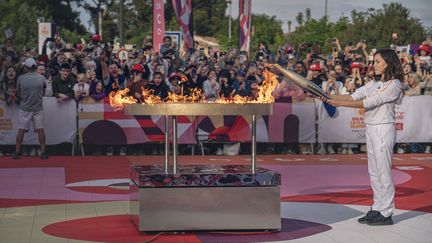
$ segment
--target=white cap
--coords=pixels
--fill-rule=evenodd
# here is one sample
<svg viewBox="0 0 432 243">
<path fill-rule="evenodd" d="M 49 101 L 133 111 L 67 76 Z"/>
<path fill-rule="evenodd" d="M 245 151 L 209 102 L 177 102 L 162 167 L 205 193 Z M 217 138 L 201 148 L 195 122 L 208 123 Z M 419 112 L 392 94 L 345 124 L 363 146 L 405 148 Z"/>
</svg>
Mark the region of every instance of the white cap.
<svg viewBox="0 0 432 243">
<path fill-rule="evenodd" d="M 27 58 L 22 64 L 23 65 L 30 68 L 33 66 L 36 66 L 37 64 L 35 60 L 36 59 L 31 58 Z"/>
</svg>

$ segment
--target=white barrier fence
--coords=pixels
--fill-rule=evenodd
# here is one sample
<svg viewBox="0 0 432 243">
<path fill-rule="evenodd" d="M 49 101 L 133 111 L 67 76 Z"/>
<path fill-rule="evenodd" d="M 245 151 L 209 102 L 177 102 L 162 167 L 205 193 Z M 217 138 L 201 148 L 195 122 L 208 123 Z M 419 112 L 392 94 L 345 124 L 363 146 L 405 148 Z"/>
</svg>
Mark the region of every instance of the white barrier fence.
<svg viewBox="0 0 432 243">
<path fill-rule="evenodd" d="M 397 142 L 421 142 L 432 143 L 432 96 L 417 96 L 415 97 L 404 97 L 402 104 L 396 107 Z M 318 119 L 318 142 L 323 143 L 364 143 L 365 129 L 363 121 L 363 109 L 357 109 L 338 107 L 335 116 L 330 117 L 320 101 L 317 105 Z M 314 120 L 315 114 L 314 104 L 310 102 L 293 103 L 291 108 L 285 108 L 286 104 L 276 104 L 275 108 L 278 112 L 270 119 L 266 129 L 266 125 L 263 122 L 258 128 L 260 141 L 264 141 L 274 142 L 282 140 L 281 136 L 283 130 L 288 128 L 284 128 L 283 122 L 287 114 L 293 114 L 297 116 L 300 124 L 298 128 L 299 136 L 299 142 L 315 142 L 315 130 L 312 125 Z M 77 127 L 77 114 L 76 103 L 73 101 L 65 103 L 58 103 L 55 98 L 44 98 L 43 102 L 44 108 L 44 125 L 48 145 L 53 145 L 65 142 L 73 143 L 76 135 Z M 0 101 L 0 145 L 14 145 L 17 132 L 17 116 L 18 107 L 14 105 L 7 106 L 4 102 Z M 30 130 L 25 136 L 24 144 L 38 144 L 37 134 Z M 267 130 L 267 134 L 263 132 Z"/>
<path fill-rule="evenodd" d="M 407 142 L 432 143 L 432 96 L 415 96 L 413 97 L 404 97 L 402 104 L 396 106 L 396 116 L 397 142 Z M 363 118 L 364 109 L 355 109 L 342 107 L 338 107 L 334 116 L 330 117 L 321 102 L 318 103 L 318 142 L 323 143 L 365 143 L 365 126 Z"/>
</svg>

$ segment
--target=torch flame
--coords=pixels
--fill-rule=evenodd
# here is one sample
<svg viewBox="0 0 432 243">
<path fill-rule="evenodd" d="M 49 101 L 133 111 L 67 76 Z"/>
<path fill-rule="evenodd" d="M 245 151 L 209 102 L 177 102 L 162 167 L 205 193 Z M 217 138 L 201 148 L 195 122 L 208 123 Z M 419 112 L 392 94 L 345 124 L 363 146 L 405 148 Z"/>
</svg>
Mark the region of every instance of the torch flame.
<svg viewBox="0 0 432 243">
<path fill-rule="evenodd" d="M 162 99 L 160 97 L 153 94 L 152 90 L 149 90 L 142 87 L 142 95 L 144 103 L 151 104 L 161 103 L 162 101 Z"/>
<path fill-rule="evenodd" d="M 196 88 L 192 89 L 192 90 L 190 95 L 183 95 L 183 88 L 180 94 L 169 92 L 167 99 L 167 102 L 172 103 L 180 102 L 183 103 L 205 103 L 206 101 L 205 97 L 200 89 Z"/>
<path fill-rule="evenodd" d="M 130 91 L 128 90 L 130 89 L 126 88 L 122 90 L 118 90 L 117 92 L 112 91 L 109 95 L 110 104 L 113 109 L 117 111 L 117 110 L 121 110 L 124 108 L 124 104 L 130 104 L 137 103 L 137 100 L 131 96 L 127 96 L 127 93 Z"/>
<path fill-rule="evenodd" d="M 275 100 L 272 94 L 278 83 L 277 76 L 266 69 L 263 71 L 264 79 L 262 83 L 258 88 L 258 91 L 255 99 L 251 99 L 248 97 L 243 97 L 239 95 L 235 95 L 234 97 L 224 98 L 220 98 L 215 101 L 216 103 L 229 104 L 263 103 L 271 103 Z M 167 99 L 164 101 L 171 103 L 206 103 L 207 101 L 202 90 L 196 88 L 190 91 L 190 95 L 183 95 L 183 88 L 180 94 L 169 92 Z M 127 96 L 129 91 L 126 87 L 125 89 L 110 93 L 109 98 L 111 106 L 116 110 L 120 110 L 124 108 L 124 104 L 131 104 L 136 103 L 139 101 L 131 96 Z M 159 96 L 154 95 L 152 91 L 147 89 L 142 88 L 142 99 L 145 104 L 154 104 L 164 102 Z"/>
<path fill-rule="evenodd" d="M 278 83 L 277 76 L 271 72 L 266 69 L 263 72 L 264 79 L 258 89 L 257 97 L 253 100 L 249 100 L 248 97 L 243 97 L 239 95 L 235 95 L 234 97 L 230 98 L 220 98 L 215 101 L 217 103 L 229 104 L 232 103 L 238 104 L 253 103 L 273 103 L 275 100 L 272 94 Z"/>
<path fill-rule="evenodd" d="M 273 103 L 275 100 L 273 96 L 272 97 L 272 93 L 278 84 L 277 75 L 265 69 L 263 72 L 264 78 L 262 84 L 258 89 L 258 94 L 256 100 L 252 101 L 254 103 Z"/>
</svg>

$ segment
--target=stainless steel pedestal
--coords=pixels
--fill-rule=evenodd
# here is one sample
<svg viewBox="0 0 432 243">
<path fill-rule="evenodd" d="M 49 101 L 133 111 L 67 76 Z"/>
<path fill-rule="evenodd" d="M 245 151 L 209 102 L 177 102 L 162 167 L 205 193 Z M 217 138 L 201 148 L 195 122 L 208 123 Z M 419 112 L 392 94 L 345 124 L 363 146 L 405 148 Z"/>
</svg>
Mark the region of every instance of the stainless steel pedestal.
<svg viewBox="0 0 432 243">
<path fill-rule="evenodd" d="M 131 190 L 130 212 L 134 222 L 140 231 L 185 231 L 208 230 L 260 230 L 279 231 L 281 228 L 280 205 L 280 190 L 278 186 L 270 187 L 201 187 L 179 188 L 140 188 L 133 183 Z"/>
</svg>

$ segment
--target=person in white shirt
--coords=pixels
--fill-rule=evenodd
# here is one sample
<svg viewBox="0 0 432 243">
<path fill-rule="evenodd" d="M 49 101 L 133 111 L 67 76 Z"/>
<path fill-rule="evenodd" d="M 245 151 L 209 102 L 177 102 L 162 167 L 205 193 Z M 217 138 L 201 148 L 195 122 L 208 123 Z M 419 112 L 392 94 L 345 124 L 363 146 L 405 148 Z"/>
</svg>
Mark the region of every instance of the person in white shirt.
<svg viewBox="0 0 432 243">
<path fill-rule="evenodd" d="M 403 70 L 400 60 L 394 50 L 390 49 L 381 49 L 374 54 L 374 67 L 375 75 L 380 76 L 377 82 L 371 81 L 351 95 L 331 95 L 331 99 L 327 102 L 336 107 L 341 106 L 356 108 L 364 108 L 365 112 L 366 138 L 368 161 L 368 167 L 373 195 L 374 202 L 371 209 L 365 216 L 358 219 L 359 223 L 371 225 L 389 225 L 393 224 L 392 216 L 394 208 L 394 200 L 395 190 L 392 178 L 392 163 L 393 149 L 396 139 L 395 116 L 395 105 L 401 102 L 403 93 L 400 80 L 403 80 Z"/>
</svg>

